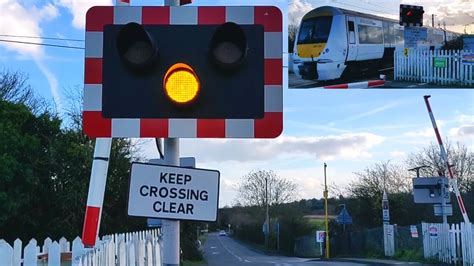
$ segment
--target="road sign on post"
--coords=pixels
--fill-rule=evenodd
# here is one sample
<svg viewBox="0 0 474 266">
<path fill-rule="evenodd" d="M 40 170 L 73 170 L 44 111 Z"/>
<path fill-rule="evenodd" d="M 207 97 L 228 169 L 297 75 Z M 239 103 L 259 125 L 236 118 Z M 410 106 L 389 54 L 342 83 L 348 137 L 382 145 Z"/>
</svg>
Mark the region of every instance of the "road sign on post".
<svg viewBox="0 0 474 266">
<path fill-rule="evenodd" d="M 325 231 L 316 231 L 316 243 L 323 243 L 324 241 L 325 235 Z"/>
<path fill-rule="evenodd" d="M 404 32 L 404 40 L 405 48 L 409 48 L 414 49 L 418 48 L 418 45 L 421 44 L 426 43 L 428 34 L 427 33 L 427 28 L 419 27 L 405 27 Z"/>
<path fill-rule="evenodd" d="M 186 220 L 211 221 L 215 221 L 217 218 L 219 187 L 219 172 L 215 170 L 197 169 L 151 164 L 137 163 L 133 163 L 130 178 L 128 209 L 128 215 L 134 216 Z"/>
<path fill-rule="evenodd" d="M 444 216 L 442 215 L 448 216 L 452 216 L 453 214 L 452 204 L 445 204 L 447 205 L 443 208 L 442 204 L 435 204 L 433 205 L 434 209 L 434 215 L 437 216 Z"/>
<path fill-rule="evenodd" d="M 93 7 L 87 12 L 86 25 L 85 76 L 83 126 L 84 132 L 90 137 L 146 137 L 185 138 L 273 138 L 281 135 L 283 118 L 282 89 L 283 81 L 282 52 L 282 15 L 279 9 L 271 6 L 186 7 L 159 7 L 119 6 L 115 7 Z"/>
<path fill-rule="evenodd" d="M 386 192 L 387 191 L 383 191 L 382 204 L 382 212 L 383 224 L 384 224 L 388 225 L 390 222 L 390 218 L 389 203 L 388 198 Z"/>
</svg>

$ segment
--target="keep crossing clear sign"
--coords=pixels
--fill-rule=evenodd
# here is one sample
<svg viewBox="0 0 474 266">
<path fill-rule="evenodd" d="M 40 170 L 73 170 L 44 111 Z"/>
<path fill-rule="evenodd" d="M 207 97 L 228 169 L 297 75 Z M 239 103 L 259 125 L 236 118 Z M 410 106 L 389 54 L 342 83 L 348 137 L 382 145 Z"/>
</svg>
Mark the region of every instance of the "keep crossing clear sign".
<svg viewBox="0 0 474 266">
<path fill-rule="evenodd" d="M 179 167 L 140 163 L 133 163 L 130 178 L 128 209 L 128 216 L 134 216 L 172 219 L 210 221 L 216 221 L 217 217 L 219 189 L 219 181 L 220 175 L 219 171 L 213 170 Z"/>
</svg>

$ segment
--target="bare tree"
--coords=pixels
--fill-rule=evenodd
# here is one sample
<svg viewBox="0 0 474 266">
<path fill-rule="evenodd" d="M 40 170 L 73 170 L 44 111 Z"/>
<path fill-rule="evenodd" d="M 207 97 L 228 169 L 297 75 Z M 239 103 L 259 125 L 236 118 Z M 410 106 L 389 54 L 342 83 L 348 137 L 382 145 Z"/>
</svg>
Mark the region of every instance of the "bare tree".
<svg viewBox="0 0 474 266">
<path fill-rule="evenodd" d="M 329 194 L 334 196 L 340 199 L 343 199 L 346 195 L 347 197 L 347 187 L 341 186 L 333 182 L 328 185 Z"/>
<path fill-rule="evenodd" d="M 28 83 L 28 78 L 23 73 L 19 72 L 12 72 L 2 69 L 0 72 L 0 99 L 9 102 L 23 104 L 27 106 L 35 113 L 46 111 L 48 107 L 45 101 L 37 95 L 34 92 L 31 87 Z"/>
<path fill-rule="evenodd" d="M 64 113 L 69 119 L 68 126 L 74 129 L 82 129 L 82 115 L 83 91 L 80 87 L 76 86 L 77 87 L 72 87 L 64 89 L 64 93 L 65 97 L 67 103 L 64 109 Z"/>
<path fill-rule="evenodd" d="M 454 166 L 452 168 L 454 174 L 458 181 L 459 188 L 461 192 L 469 192 L 474 190 L 474 153 L 468 149 L 465 145 L 458 143 L 455 145 L 448 141 L 444 141 L 449 163 Z M 410 154 L 406 162 L 407 166 L 410 168 L 421 166 L 428 166 L 420 170 L 420 175 L 428 177 L 431 176 L 437 176 L 441 175 L 448 176 L 448 172 L 446 170 L 446 165 L 440 155 L 439 144 L 432 143 L 419 152 Z"/>
<path fill-rule="evenodd" d="M 296 35 L 298 30 L 298 26 L 294 24 L 290 24 L 288 27 L 288 50 L 291 54 L 292 51 L 293 53 L 294 43 L 296 39 Z"/>
<path fill-rule="evenodd" d="M 245 206 L 265 206 L 265 180 L 267 177 L 268 183 L 268 189 L 269 205 L 284 203 L 290 202 L 296 198 L 297 194 L 297 185 L 289 180 L 281 177 L 271 170 L 267 171 L 265 170 L 260 170 L 256 171 L 253 171 L 244 176 L 237 187 L 238 193 L 236 201 L 237 204 Z"/>
<path fill-rule="evenodd" d="M 377 163 L 367 168 L 362 172 L 356 172 L 355 175 L 359 178 L 350 184 L 347 189 L 349 195 L 355 197 L 372 197 L 383 194 L 382 193 L 384 189 L 389 193 L 409 192 L 411 189 L 411 180 L 406 169 L 402 166 L 390 163 L 390 161 Z"/>
</svg>

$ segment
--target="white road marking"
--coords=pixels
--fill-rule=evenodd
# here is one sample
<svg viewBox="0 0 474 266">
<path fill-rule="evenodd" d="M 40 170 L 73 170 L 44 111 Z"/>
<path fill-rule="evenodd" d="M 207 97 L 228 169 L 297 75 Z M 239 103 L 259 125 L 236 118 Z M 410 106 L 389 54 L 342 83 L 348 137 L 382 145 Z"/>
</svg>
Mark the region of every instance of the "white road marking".
<svg viewBox="0 0 474 266">
<path fill-rule="evenodd" d="M 222 242 L 220 238 L 217 238 L 220 243 L 224 248 L 228 253 L 229 251 L 229 253 L 240 261 L 242 261 L 242 258 L 237 255 L 226 247 Z"/>
<path fill-rule="evenodd" d="M 220 254 L 220 252 L 212 252 L 213 256 L 214 255 Z"/>
<path fill-rule="evenodd" d="M 209 247 L 212 249 L 213 249 L 217 248 L 214 246 Z"/>
</svg>

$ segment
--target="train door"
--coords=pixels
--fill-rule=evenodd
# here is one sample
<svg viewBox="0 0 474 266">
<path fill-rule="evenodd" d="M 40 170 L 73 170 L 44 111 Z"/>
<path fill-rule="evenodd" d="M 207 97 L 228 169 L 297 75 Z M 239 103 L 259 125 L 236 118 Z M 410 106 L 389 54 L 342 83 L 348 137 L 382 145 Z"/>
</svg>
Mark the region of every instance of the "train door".
<svg viewBox="0 0 474 266">
<path fill-rule="evenodd" d="M 355 21 L 355 17 L 349 16 L 347 16 L 347 34 L 348 50 L 347 57 L 346 61 L 355 61 L 357 56 L 358 48 L 357 43 Z"/>
</svg>

